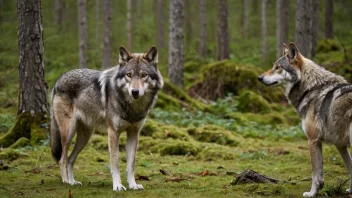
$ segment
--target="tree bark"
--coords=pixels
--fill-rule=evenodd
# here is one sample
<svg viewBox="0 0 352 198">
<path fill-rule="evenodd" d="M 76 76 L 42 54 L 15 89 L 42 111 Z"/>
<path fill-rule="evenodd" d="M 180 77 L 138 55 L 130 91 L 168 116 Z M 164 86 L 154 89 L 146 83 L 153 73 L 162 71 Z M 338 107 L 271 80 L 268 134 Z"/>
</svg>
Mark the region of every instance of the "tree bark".
<svg viewBox="0 0 352 198">
<path fill-rule="evenodd" d="M 303 56 L 308 57 L 306 58 L 311 58 L 310 47 L 311 33 L 310 29 L 311 21 L 311 17 L 310 13 L 311 9 L 310 3 L 311 4 L 310 0 L 296 0 L 296 13 L 295 36 L 296 44 Z"/>
<path fill-rule="evenodd" d="M 184 6 L 184 0 L 170 0 L 170 11 L 169 34 L 169 44 L 168 71 L 168 75 L 170 82 L 176 85 L 176 86 L 183 87 L 183 70 L 184 48 L 183 50 L 184 42 L 183 28 L 184 14 L 183 10 Z"/>
<path fill-rule="evenodd" d="M 248 25 L 249 9 L 249 5 L 248 7 L 249 2 L 248 1 L 250 0 L 243 0 L 243 13 L 244 11 L 243 16 L 243 33 L 246 39 L 247 37 L 248 39 Z"/>
<path fill-rule="evenodd" d="M 82 68 L 86 68 L 88 67 L 87 49 L 87 28 L 86 9 L 86 0 L 78 0 L 78 16 L 79 40 L 79 67 Z"/>
<path fill-rule="evenodd" d="M 206 0 L 200 0 L 199 4 L 200 10 L 200 35 L 199 51 L 200 57 L 205 58 L 206 58 L 207 54 L 207 23 L 206 6 Z"/>
<path fill-rule="evenodd" d="M 220 60 L 229 59 L 229 41 L 228 22 L 228 1 L 226 0 L 218 0 L 217 5 L 217 60 Z"/>
<path fill-rule="evenodd" d="M 265 63 L 266 63 L 267 59 L 267 13 L 266 15 L 267 0 L 262 0 L 262 15 L 261 19 L 262 25 L 262 62 Z"/>
<path fill-rule="evenodd" d="M 289 20 L 288 22 L 289 12 L 289 1 L 287 0 L 277 0 L 276 3 L 277 12 L 276 16 L 277 28 L 277 52 L 276 57 L 278 58 L 282 56 L 283 54 L 283 52 L 282 47 L 283 43 L 288 43 L 288 28 Z"/>
<path fill-rule="evenodd" d="M 164 0 L 157 0 L 156 10 L 157 20 L 157 47 L 160 49 L 164 49 L 165 47 L 165 25 L 164 20 L 165 22 L 165 17 L 164 6 L 165 8 Z"/>
<path fill-rule="evenodd" d="M 127 48 L 130 49 L 132 48 L 132 0 L 127 0 Z"/>
<path fill-rule="evenodd" d="M 49 108 L 46 96 L 47 96 L 47 84 L 45 83 L 44 72 L 44 46 L 43 41 L 42 12 L 42 7 L 41 0 L 17 0 L 18 24 L 18 37 L 19 59 L 19 77 L 20 81 L 19 94 L 19 100 L 16 121 L 10 131 L 0 138 L 0 147 L 7 147 L 21 138 L 33 139 L 33 143 L 37 142 L 38 138 L 42 139 L 46 138 L 46 129 L 42 127 L 48 123 L 47 119 L 49 111 Z"/>
<path fill-rule="evenodd" d="M 104 29 L 103 48 L 103 63 L 102 68 L 105 69 L 106 69 L 112 66 L 111 64 L 112 48 L 112 0 L 104 0 L 103 2 L 104 22 Z"/>
<path fill-rule="evenodd" d="M 319 0 L 310 0 L 311 2 L 311 25 L 310 30 L 311 28 L 311 38 L 310 53 L 311 57 L 314 57 L 316 53 L 318 40 L 318 33 L 319 29 L 318 22 L 319 14 L 318 16 L 319 4 Z"/>
<path fill-rule="evenodd" d="M 62 27 L 62 23 L 63 15 L 64 5 L 63 0 L 55 0 L 55 25 L 58 30 L 61 31 Z"/>
<path fill-rule="evenodd" d="M 333 14 L 334 10 L 333 5 L 333 0 L 325 0 L 325 38 L 328 39 L 332 39 L 334 38 L 333 23 Z"/>
</svg>

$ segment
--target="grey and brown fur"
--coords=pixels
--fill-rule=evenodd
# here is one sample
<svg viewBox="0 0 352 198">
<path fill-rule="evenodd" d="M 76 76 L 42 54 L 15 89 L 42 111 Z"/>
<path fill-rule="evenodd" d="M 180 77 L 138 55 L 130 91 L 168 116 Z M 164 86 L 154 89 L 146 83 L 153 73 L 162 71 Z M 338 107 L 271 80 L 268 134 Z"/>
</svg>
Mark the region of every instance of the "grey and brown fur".
<svg viewBox="0 0 352 198">
<path fill-rule="evenodd" d="M 348 148 L 352 141 L 352 86 L 342 77 L 326 70 L 302 55 L 297 48 L 294 43 L 290 43 L 289 46 L 283 45 L 284 55 L 275 62 L 273 68 L 258 77 L 261 82 L 266 85 L 283 85 L 285 89 L 285 94 L 288 99 L 302 119 L 302 127 L 308 139 L 312 170 L 312 183 L 311 190 L 303 194 L 304 197 L 313 197 L 317 195 L 319 189 L 323 188 L 324 183 L 323 174 L 322 142 L 334 144 L 342 157 L 351 179 L 352 177 L 352 160 Z M 350 190 L 347 191 L 351 193 L 352 187 L 352 182 L 350 182 Z"/>
<path fill-rule="evenodd" d="M 126 153 L 127 151 L 127 164 L 126 168 L 128 187 L 131 189 L 143 189 L 143 186 L 136 183 L 134 175 L 135 159 L 139 132 L 145 121 L 147 114 L 153 106 L 157 98 L 157 92 L 163 87 L 163 80 L 157 66 L 158 62 L 157 50 L 154 46 L 146 54 L 138 53 L 131 54 L 121 45 L 120 52 L 119 65 L 101 72 L 99 71 L 87 69 L 78 69 L 70 71 L 62 75 L 57 81 L 52 90 L 51 127 L 51 143 L 52 153 L 55 160 L 60 162 L 61 173 L 63 182 L 73 185 L 82 183 L 74 180 L 73 173 L 73 166 L 76 158 L 88 142 L 95 128 L 100 128 L 107 129 L 110 158 L 111 172 L 113 180 L 113 189 L 118 191 L 127 189 L 121 183 L 118 161 L 119 149 L 119 136 L 123 131 L 127 131 Z M 73 150 L 68 157 L 68 150 L 75 131 L 77 134 L 76 142 Z"/>
</svg>

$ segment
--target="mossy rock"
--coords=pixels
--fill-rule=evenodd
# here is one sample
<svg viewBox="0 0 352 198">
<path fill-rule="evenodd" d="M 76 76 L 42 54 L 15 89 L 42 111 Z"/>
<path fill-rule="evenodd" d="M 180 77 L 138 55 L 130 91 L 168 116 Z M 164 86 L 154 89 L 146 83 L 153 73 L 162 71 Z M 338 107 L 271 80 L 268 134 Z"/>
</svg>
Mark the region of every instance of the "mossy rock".
<svg viewBox="0 0 352 198">
<path fill-rule="evenodd" d="M 237 99 L 239 103 L 238 104 L 237 108 L 240 112 L 244 112 L 263 113 L 268 113 L 272 111 L 271 106 L 267 100 L 266 100 L 261 96 L 252 91 L 248 90 L 246 90 L 241 93 Z"/>
<path fill-rule="evenodd" d="M 262 124 L 273 125 L 288 125 L 288 121 L 287 118 L 280 113 L 278 112 L 274 112 L 266 114 L 245 113 L 243 113 L 235 112 L 227 115 L 227 117 L 231 118 L 240 123 L 247 124 L 251 122 L 254 122 Z"/>
<path fill-rule="evenodd" d="M 198 145 L 194 142 L 181 141 L 177 140 L 171 140 L 173 141 L 169 141 L 161 142 L 161 145 L 154 145 L 157 146 L 159 154 L 161 155 L 191 155 L 195 156 L 199 153 L 200 149 L 199 145 Z"/>
<path fill-rule="evenodd" d="M 30 142 L 30 140 L 24 137 L 23 137 L 19 139 L 15 142 L 15 143 L 10 146 L 9 148 L 15 149 L 20 148 L 31 145 Z"/>
<path fill-rule="evenodd" d="M 231 132 L 221 127 L 213 125 L 209 125 L 199 128 L 194 128 L 188 129 L 188 134 L 192 136 L 195 140 L 202 142 L 215 143 L 221 145 L 237 146 L 239 143 L 236 139 L 232 134 Z"/>
<path fill-rule="evenodd" d="M 12 148 L 5 148 L 7 149 L 0 150 L 0 160 L 7 160 L 12 161 L 17 159 L 21 156 L 24 155 L 17 150 Z"/>
<path fill-rule="evenodd" d="M 140 133 L 140 135 L 144 136 L 148 136 L 159 139 L 165 139 L 169 138 L 173 139 L 184 140 L 186 141 L 190 139 L 185 129 L 172 125 L 167 125 L 158 123 L 150 119 L 148 119 L 144 125 Z"/>
<path fill-rule="evenodd" d="M 278 101 L 285 98 L 283 94 L 279 89 L 269 92 L 265 86 L 258 81 L 257 77 L 265 71 L 261 68 L 249 65 L 240 65 L 227 60 L 223 61 L 211 63 L 206 66 L 202 68 L 202 73 L 201 79 L 193 84 L 193 86 L 189 87 L 188 92 L 192 97 L 200 97 L 206 100 L 215 100 L 219 98 L 224 98 L 229 93 L 236 95 L 240 94 L 244 90 L 251 90 L 254 92 L 261 93 L 264 98 L 275 101 Z"/>
<path fill-rule="evenodd" d="M 220 160 L 233 160 L 235 157 L 234 152 L 228 147 L 217 145 L 211 144 L 213 145 L 208 144 L 210 145 L 202 149 L 202 150 L 199 154 L 199 158 L 200 158 L 206 161 L 211 161 L 219 159 Z"/>
</svg>

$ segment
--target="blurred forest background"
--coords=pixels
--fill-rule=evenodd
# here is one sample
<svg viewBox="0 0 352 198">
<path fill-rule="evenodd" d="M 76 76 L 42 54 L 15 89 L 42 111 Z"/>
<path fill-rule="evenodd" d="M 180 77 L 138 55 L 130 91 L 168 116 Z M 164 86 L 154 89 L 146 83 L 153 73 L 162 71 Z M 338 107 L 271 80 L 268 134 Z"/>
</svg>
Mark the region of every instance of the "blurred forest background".
<svg viewBox="0 0 352 198">
<path fill-rule="evenodd" d="M 200 197 L 229 195 L 244 196 L 300 196 L 303 191 L 309 189 L 310 181 L 304 180 L 311 174 L 305 137 L 301 130 L 299 117 L 288 103 L 280 88 L 266 88 L 257 81 L 257 76 L 270 67 L 282 53 L 282 43 L 295 42 L 302 53 L 324 67 L 345 77 L 352 82 L 352 22 L 352 1 L 346 0 L 163 0 L 42 0 L 42 16 L 45 80 L 48 87 L 48 96 L 56 79 L 65 72 L 80 67 L 101 70 L 117 64 L 119 47 L 123 45 L 132 52 L 145 52 L 153 45 L 157 47 L 159 55 L 159 68 L 166 82 L 157 102 L 141 132 L 136 172 L 150 179 L 142 184 L 148 189 L 142 192 L 126 192 L 125 196 L 141 196 L 164 197 L 166 192 L 170 197 L 189 195 Z M 88 148 L 78 158 L 76 176 L 93 187 L 89 191 L 84 187 L 68 187 L 62 184 L 59 178 L 59 168 L 53 164 L 48 146 L 48 125 L 45 119 L 39 126 L 40 133 L 17 142 L 6 146 L 1 142 L 0 157 L 0 168 L 2 177 L 0 193 L 13 196 L 26 195 L 33 198 L 40 193 L 41 197 L 63 196 L 69 188 L 79 196 L 95 197 L 98 191 L 112 194 L 106 135 L 103 131 L 94 135 Z M 19 102 L 19 86 L 18 13 L 16 1 L 0 0 L 0 136 L 6 134 L 15 125 Z M 328 170 L 334 170 L 333 174 L 327 174 L 327 186 L 322 193 L 327 196 L 344 194 L 341 181 L 348 177 L 342 162 L 334 148 L 325 147 L 324 162 Z M 243 187 L 232 186 L 233 175 L 249 168 L 290 182 L 278 186 L 270 184 L 250 185 Z M 162 175 L 158 170 L 166 169 L 173 173 Z M 42 180 L 49 181 L 44 185 L 38 185 Z M 93 162 L 83 162 L 85 157 Z M 122 146 L 126 140 L 122 136 Z M 52 189 L 53 195 L 47 189 Z"/>
</svg>

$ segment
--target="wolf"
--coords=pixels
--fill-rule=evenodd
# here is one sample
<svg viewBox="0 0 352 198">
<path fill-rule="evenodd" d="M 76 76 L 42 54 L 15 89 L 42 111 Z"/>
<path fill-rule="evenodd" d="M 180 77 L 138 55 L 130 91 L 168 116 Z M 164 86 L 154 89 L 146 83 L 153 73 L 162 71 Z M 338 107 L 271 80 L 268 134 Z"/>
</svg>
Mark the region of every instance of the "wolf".
<svg viewBox="0 0 352 198">
<path fill-rule="evenodd" d="M 139 132 L 144 124 L 149 111 L 153 106 L 157 99 L 157 93 L 163 86 L 163 79 L 158 68 L 158 56 L 156 47 L 151 47 L 147 53 L 130 53 L 125 47 L 121 46 L 119 50 L 119 65 L 103 71 L 87 69 L 78 69 L 72 70 L 62 75 L 56 82 L 52 90 L 52 96 L 50 140 L 52 154 L 55 160 L 60 163 L 61 176 L 63 182 L 73 185 L 82 185 L 80 181 L 75 181 L 73 174 L 73 165 L 78 155 L 87 144 L 95 128 L 102 129 L 107 129 L 111 171 L 114 191 L 121 191 L 127 189 L 121 184 L 120 172 L 118 163 L 119 149 L 119 137 L 122 132 L 126 131 L 127 135 L 126 150 L 127 160 L 126 170 L 128 187 L 135 190 L 144 189 L 142 185 L 136 183 L 134 175 L 136 152 Z M 77 132 L 76 142 L 72 151 L 68 157 L 68 150 L 72 139 Z"/>
<path fill-rule="evenodd" d="M 289 101 L 294 107 L 301 118 L 302 122 L 302 128 L 308 140 L 311 161 L 312 173 L 312 183 L 310 191 L 302 193 L 304 197 L 312 197 L 316 196 L 319 190 L 324 187 L 323 169 L 322 146 L 323 141 L 330 144 L 334 144 L 339 152 L 349 173 L 350 181 L 350 188 L 347 190 L 350 194 L 352 190 L 352 160 L 348 148 L 352 141 L 352 85 L 347 82 L 343 77 L 326 70 L 301 54 L 294 43 L 290 43 L 289 46 L 283 44 L 283 56 L 278 59 L 274 64 L 273 68 L 267 71 L 258 77 L 259 81 L 268 86 L 281 85 L 284 87 L 286 96 Z"/>
</svg>

